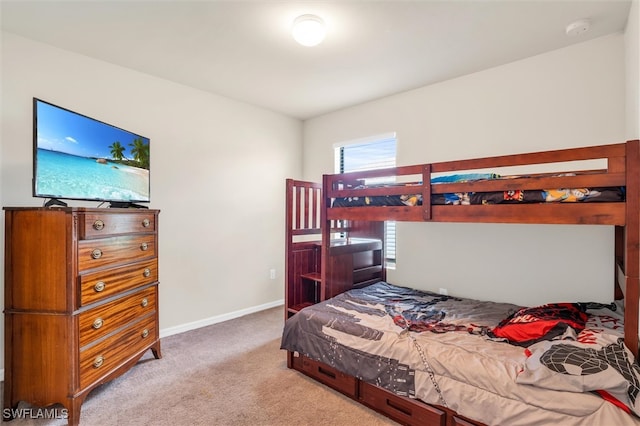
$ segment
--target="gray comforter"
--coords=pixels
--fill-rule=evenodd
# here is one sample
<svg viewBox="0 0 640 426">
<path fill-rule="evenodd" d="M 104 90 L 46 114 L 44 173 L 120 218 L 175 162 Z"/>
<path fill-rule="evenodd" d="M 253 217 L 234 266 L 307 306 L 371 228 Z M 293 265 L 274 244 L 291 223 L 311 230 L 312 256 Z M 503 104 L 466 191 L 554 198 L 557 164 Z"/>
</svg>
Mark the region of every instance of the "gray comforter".
<svg viewBox="0 0 640 426">
<path fill-rule="evenodd" d="M 333 367 L 345 373 L 398 394 L 449 407 L 459 413 L 487 424 L 527 425 L 556 423 L 566 425 L 596 424 L 639 425 L 635 403 L 639 373 L 632 356 L 621 343 L 622 327 L 620 312 L 593 312 L 586 329 L 578 334 L 524 348 L 488 337 L 487 332 L 521 307 L 511 304 L 479 301 L 424 292 L 380 282 L 365 288 L 352 290 L 305 309 L 286 321 L 281 342 L 282 349 L 294 351 Z M 598 357 L 600 368 L 592 371 L 601 375 L 588 377 L 572 364 L 585 363 L 584 355 Z M 613 363 L 624 364 L 610 368 L 610 360 L 601 357 L 608 350 L 615 355 Z M 570 351 L 577 346 L 578 359 Z M 563 362 L 555 362 L 563 355 Z"/>
</svg>

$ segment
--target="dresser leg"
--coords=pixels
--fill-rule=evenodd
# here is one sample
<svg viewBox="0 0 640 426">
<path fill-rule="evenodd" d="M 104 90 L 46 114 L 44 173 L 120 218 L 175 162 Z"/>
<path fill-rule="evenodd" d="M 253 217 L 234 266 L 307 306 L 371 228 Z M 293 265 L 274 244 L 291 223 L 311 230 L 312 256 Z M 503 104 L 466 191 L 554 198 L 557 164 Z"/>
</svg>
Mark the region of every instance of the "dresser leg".
<svg viewBox="0 0 640 426">
<path fill-rule="evenodd" d="M 84 400 L 84 396 L 70 399 L 67 405 L 68 413 L 68 426 L 78 426 L 79 424 L 81 409 L 82 404 Z"/>
<path fill-rule="evenodd" d="M 150 347 L 155 358 L 155 359 L 159 359 L 162 357 L 161 352 L 160 341 L 158 340 L 155 344 Z"/>
</svg>

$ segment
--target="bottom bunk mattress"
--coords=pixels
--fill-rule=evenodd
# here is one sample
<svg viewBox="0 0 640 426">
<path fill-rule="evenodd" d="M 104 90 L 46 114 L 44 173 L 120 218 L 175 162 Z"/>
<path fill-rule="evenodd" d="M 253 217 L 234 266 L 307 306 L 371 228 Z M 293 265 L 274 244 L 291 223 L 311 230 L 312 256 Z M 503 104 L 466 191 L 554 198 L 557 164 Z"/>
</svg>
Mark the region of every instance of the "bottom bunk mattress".
<svg viewBox="0 0 640 426">
<path fill-rule="evenodd" d="M 285 322 L 281 345 L 282 349 L 299 353 L 366 382 L 400 395 L 447 407 L 462 415 L 489 425 L 534 425 L 538 424 L 587 425 L 639 425 L 640 400 L 636 402 L 640 388 L 640 370 L 622 341 L 623 331 L 621 304 L 604 305 L 581 303 L 554 304 L 530 309 L 510 304 L 480 301 L 430 293 L 381 282 L 364 288 L 352 290 L 302 310 Z"/>
</svg>

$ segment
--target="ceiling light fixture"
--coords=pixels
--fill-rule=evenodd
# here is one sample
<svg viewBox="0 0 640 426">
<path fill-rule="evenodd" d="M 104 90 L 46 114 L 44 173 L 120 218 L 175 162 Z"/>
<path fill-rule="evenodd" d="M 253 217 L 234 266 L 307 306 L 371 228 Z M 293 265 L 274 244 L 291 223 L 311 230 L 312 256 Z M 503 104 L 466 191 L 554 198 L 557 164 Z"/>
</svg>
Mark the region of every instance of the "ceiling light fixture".
<svg viewBox="0 0 640 426">
<path fill-rule="evenodd" d="M 324 22 L 321 18 L 315 15 L 306 14 L 298 17 L 294 20 L 292 31 L 292 35 L 295 40 L 302 45 L 307 46 L 316 46 L 324 40 L 326 33 Z"/>
</svg>

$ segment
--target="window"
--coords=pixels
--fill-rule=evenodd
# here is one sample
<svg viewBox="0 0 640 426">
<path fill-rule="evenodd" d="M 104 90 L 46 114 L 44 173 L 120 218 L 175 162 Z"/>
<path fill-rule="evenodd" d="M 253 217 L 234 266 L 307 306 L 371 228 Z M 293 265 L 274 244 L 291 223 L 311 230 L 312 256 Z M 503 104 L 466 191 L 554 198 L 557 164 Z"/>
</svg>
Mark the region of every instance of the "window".
<svg viewBox="0 0 640 426">
<path fill-rule="evenodd" d="M 335 149 L 335 168 L 337 173 L 371 170 L 376 169 L 387 168 L 396 166 L 396 138 L 395 133 L 339 144 Z M 396 260 L 396 225 L 395 221 L 385 221 L 385 263 L 387 267 L 394 267 Z M 389 183 L 389 178 L 370 179 L 365 184 L 374 184 Z"/>
</svg>

